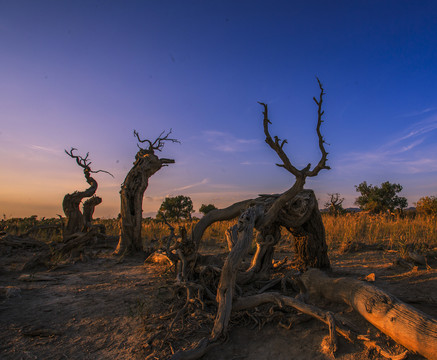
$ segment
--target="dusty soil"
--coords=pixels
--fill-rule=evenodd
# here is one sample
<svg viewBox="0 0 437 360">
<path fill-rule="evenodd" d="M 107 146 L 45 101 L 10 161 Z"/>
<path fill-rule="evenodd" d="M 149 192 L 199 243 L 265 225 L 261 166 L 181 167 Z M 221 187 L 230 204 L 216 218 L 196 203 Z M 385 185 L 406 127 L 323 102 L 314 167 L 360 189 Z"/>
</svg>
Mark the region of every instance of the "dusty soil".
<svg viewBox="0 0 437 360">
<path fill-rule="evenodd" d="M 33 273 L 20 271 L 25 260 L 33 254 L 23 252 L 4 254 L 0 258 L 0 359 L 162 359 L 182 347 L 188 347 L 209 333 L 213 318 L 205 318 L 201 326 L 195 327 L 195 331 L 182 331 L 182 326 L 193 330 L 194 314 L 173 326 L 177 336 L 169 336 L 160 342 L 161 350 L 155 346 L 159 339 L 153 339 L 153 333 L 162 336 L 162 328 L 167 329 L 178 307 L 170 307 L 173 296 L 173 275 L 168 265 L 145 263 L 142 257 L 119 259 L 113 258 L 108 251 L 99 253 L 96 258 L 63 265 L 51 270 L 42 269 Z M 321 352 L 321 344 L 328 331 L 325 325 L 307 316 L 292 311 L 273 321 L 263 321 L 261 314 L 264 309 L 257 309 L 249 314 L 244 313 L 233 316 L 228 340 L 223 344 L 217 346 L 203 358 L 209 360 L 234 359 L 328 359 L 332 357 Z M 399 298 L 433 317 L 437 317 L 437 269 L 437 263 L 434 259 L 430 264 L 433 269 L 422 267 L 411 270 L 392 264 L 399 254 L 378 250 L 362 250 L 353 254 L 330 254 L 335 275 L 363 278 L 371 273 L 375 274 L 375 285 L 390 292 Z M 339 314 L 362 334 L 368 333 L 378 344 L 394 354 L 401 353 L 403 349 L 343 305 L 325 303 L 319 300 L 316 305 Z M 341 338 L 337 359 L 383 359 L 380 355 L 358 344 L 350 344 Z M 423 359 L 419 356 L 410 354 L 408 359 Z M 278 252 L 279 259 L 287 254 Z M 273 314 L 279 314 L 275 309 L 270 308 Z"/>
</svg>

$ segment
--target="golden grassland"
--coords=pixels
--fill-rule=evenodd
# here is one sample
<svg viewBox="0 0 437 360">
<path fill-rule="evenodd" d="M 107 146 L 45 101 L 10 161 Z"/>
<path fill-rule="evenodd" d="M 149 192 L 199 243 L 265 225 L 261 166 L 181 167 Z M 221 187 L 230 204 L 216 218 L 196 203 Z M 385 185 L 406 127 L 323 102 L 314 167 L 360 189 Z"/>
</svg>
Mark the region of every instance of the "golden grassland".
<svg viewBox="0 0 437 360">
<path fill-rule="evenodd" d="M 420 215 L 398 216 L 374 215 L 363 213 L 351 213 L 338 216 L 322 214 L 323 223 L 325 227 L 327 244 L 331 250 L 339 249 L 353 243 L 360 244 L 381 246 L 387 249 L 395 249 L 414 248 L 418 250 L 437 247 L 437 217 Z M 60 219 L 43 219 L 39 220 L 34 216 L 27 218 L 21 218 L 5 219 L 0 221 L 0 231 L 5 231 L 12 234 L 22 234 L 32 228 L 37 229 L 29 235 L 45 241 L 61 241 Z M 168 226 L 155 220 L 143 220 L 142 235 L 146 243 L 160 243 L 169 233 Z M 226 229 L 233 225 L 236 221 L 226 221 L 213 224 L 206 231 L 203 238 L 203 244 L 210 246 L 226 244 L 225 233 Z M 94 222 L 105 225 L 107 235 L 118 235 L 119 231 L 118 219 L 98 219 Z M 281 243 L 285 244 L 293 241 L 292 235 L 283 229 Z M 190 223 L 184 222 L 172 224 L 176 228 L 180 225 L 186 226 L 188 231 L 195 224 L 196 219 Z"/>
</svg>

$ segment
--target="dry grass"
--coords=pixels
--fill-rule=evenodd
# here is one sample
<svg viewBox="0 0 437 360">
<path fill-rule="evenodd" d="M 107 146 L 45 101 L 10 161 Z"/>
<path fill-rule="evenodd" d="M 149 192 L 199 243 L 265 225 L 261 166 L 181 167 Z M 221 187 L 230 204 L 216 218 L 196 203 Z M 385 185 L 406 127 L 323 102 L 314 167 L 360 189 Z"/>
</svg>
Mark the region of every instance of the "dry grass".
<svg viewBox="0 0 437 360">
<path fill-rule="evenodd" d="M 328 246 L 333 249 L 340 248 L 345 244 L 355 242 L 363 243 L 367 245 L 379 245 L 389 249 L 401 249 L 408 246 L 418 249 L 423 249 L 437 246 L 437 217 L 430 216 L 398 217 L 359 213 L 355 214 L 348 214 L 336 217 L 328 214 L 323 214 L 323 220 L 325 227 Z"/>
<path fill-rule="evenodd" d="M 358 243 L 381 246 L 388 249 L 402 249 L 408 247 L 412 247 L 418 250 L 437 247 L 437 216 L 415 216 L 397 217 L 356 213 L 339 216 L 324 214 L 322 216 L 326 232 L 326 239 L 330 249 L 340 249 L 348 244 Z M 59 219 L 48 219 L 38 220 L 34 217 L 20 219 L 10 219 L 0 221 L 0 229 L 15 234 L 23 233 L 33 226 L 42 225 L 50 225 L 59 223 Z M 226 246 L 225 230 L 237 222 L 234 220 L 214 223 L 204 233 L 202 244 L 206 246 Z M 165 224 L 151 220 L 143 220 L 142 235 L 146 243 L 156 242 L 160 243 L 169 233 L 169 229 Z M 95 222 L 105 225 L 107 235 L 118 235 L 119 231 L 118 219 L 99 219 Z M 60 237 L 60 232 L 51 230 L 46 233 L 43 229 L 33 235 L 40 239 L 47 238 L 51 240 Z M 281 243 L 286 244 L 292 244 L 293 239 L 291 234 L 283 230 Z M 178 225 L 183 225 L 190 231 L 196 221 L 190 223 L 171 224 L 177 229 Z"/>
</svg>

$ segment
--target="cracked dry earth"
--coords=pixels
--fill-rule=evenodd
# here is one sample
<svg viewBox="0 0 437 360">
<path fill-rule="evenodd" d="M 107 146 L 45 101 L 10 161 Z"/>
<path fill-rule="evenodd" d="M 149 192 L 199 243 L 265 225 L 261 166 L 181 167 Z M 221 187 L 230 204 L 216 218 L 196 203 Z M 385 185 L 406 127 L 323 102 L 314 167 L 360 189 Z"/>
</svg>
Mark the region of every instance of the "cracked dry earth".
<svg viewBox="0 0 437 360">
<path fill-rule="evenodd" d="M 23 259 L 19 257 L 2 258 L 2 267 L 0 271 L 0 359 L 156 359 L 165 358 L 145 345 L 148 334 L 145 330 L 145 322 L 149 313 L 168 313 L 164 301 L 169 295 L 168 289 L 174 281 L 166 265 L 144 264 L 142 258 L 128 258 L 119 261 L 108 254 L 102 254 L 97 258 L 84 262 L 63 265 L 51 271 L 41 271 L 30 274 L 21 272 L 19 264 Z M 281 327 L 276 323 L 269 323 L 260 329 L 256 324 L 236 324 L 231 326 L 229 337 L 225 343 L 217 346 L 203 358 L 208 360 L 241 359 L 303 359 L 332 359 L 321 351 L 322 340 L 328 333 L 326 326 L 310 318 L 302 317 L 288 329 Z M 437 271 L 422 269 L 411 271 L 393 265 L 396 254 L 379 251 L 364 251 L 342 255 L 330 254 L 335 275 L 361 277 L 374 273 L 376 277 L 375 285 L 380 287 L 432 316 L 437 317 Z M 368 333 L 383 347 L 394 354 L 400 353 L 403 349 L 343 305 L 325 303 L 320 299 L 316 305 L 342 315 L 363 334 Z M 383 359 L 380 355 L 357 344 L 349 344 L 341 338 L 336 359 Z M 420 356 L 410 354 L 408 359 L 424 359 Z M 279 257 L 290 254 L 279 253 Z M 437 268 L 435 261 L 431 268 Z"/>
</svg>

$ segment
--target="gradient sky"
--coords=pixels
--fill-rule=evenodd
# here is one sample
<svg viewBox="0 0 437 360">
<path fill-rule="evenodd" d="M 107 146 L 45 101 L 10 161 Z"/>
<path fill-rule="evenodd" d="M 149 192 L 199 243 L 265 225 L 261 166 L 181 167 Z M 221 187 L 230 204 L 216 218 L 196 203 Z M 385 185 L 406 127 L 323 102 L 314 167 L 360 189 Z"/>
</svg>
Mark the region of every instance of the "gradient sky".
<svg viewBox="0 0 437 360">
<path fill-rule="evenodd" d="M 319 161 L 316 132 L 316 106 L 312 100 L 319 92 L 315 77 L 319 76 L 325 87 L 325 121 L 322 130 L 328 144 L 330 171 L 322 171 L 316 178 L 308 179 L 306 187 L 315 189 L 321 207 L 330 193 L 339 192 L 346 198 L 345 205 L 351 207 L 357 194 L 354 187 L 364 180 L 375 185 L 385 181 L 400 183 L 411 207 L 421 196 L 437 194 L 437 1 L 325 1 L 194 1 L 176 0 L 112 1 L 0 0 L 0 215 L 22 217 L 34 214 L 50 217 L 63 213 L 61 205 L 64 194 L 87 188 L 82 171 L 63 151 L 75 147 L 83 154 L 89 151 L 93 169 L 104 169 L 113 173 L 114 179 L 103 173 L 95 175 L 103 203 L 96 208 L 95 217 L 113 217 L 119 213 L 119 188 L 133 162 L 137 147 L 133 128 L 144 138 L 154 139 L 164 130 L 171 129 L 181 144 L 166 144 L 161 156 L 175 159 L 176 163 L 161 170 L 150 179 L 143 203 L 144 216 L 154 216 L 165 196 L 181 194 L 192 197 L 196 211 L 203 202 L 223 207 L 258 194 L 283 192 L 294 183 L 293 175 L 274 165 L 278 157 L 264 142 L 261 101 L 269 105 L 272 134 L 289 140 L 285 149 L 294 165 L 300 167 Z"/>
</svg>

